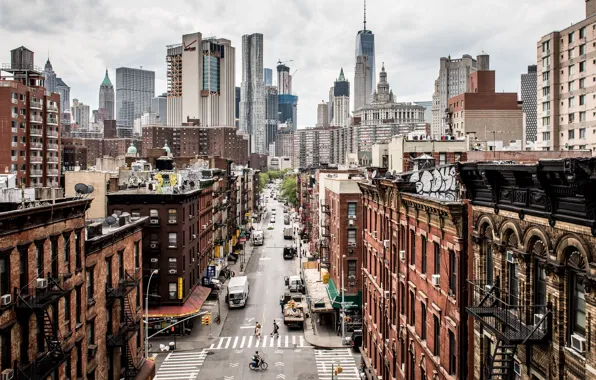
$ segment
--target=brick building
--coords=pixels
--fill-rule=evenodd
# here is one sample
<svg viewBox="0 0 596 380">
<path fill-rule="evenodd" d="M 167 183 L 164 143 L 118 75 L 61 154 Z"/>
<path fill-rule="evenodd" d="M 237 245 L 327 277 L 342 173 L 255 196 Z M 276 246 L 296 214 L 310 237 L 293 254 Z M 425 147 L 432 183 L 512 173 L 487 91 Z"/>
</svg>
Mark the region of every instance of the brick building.
<svg viewBox="0 0 596 380">
<path fill-rule="evenodd" d="M 72 171 L 76 168 L 81 170 L 85 170 L 88 168 L 88 164 L 87 160 L 88 156 L 88 147 L 81 145 L 70 144 L 66 144 L 62 143 L 62 167 L 64 171 Z"/>
<path fill-rule="evenodd" d="M 467 298 L 464 283 L 467 271 L 468 249 L 467 204 L 458 200 L 458 192 L 455 183 L 455 171 L 452 167 L 436 176 L 435 169 L 406 174 L 394 179 L 377 178 L 360 184 L 363 195 L 362 217 L 364 230 L 363 275 L 363 342 L 362 353 L 369 379 L 466 379 L 473 350 L 468 344 L 468 334 L 466 310 Z M 432 178 L 439 179 L 444 185 L 440 193 L 430 191 L 423 185 Z"/>
<path fill-rule="evenodd" d="M 518 93 L 495 92 L 495 72 L 491 70 L 484 70 L 471 73 L 468 79 L 468 90 L 464 93 L 455 96 L 448 99 L 447 121 L 452 135 L 459 139 L 471 134 L 480 141 L 489 142 L 499 140 L 506 146 L 513 140 L 522 140 L 523 134 L 523 116 L 522 103 L 517 101 Z"/>
<path fill-rule="evenodd" d="M 474 331 L 469 337 L 474 340 L 473 379 L 504 378 L 529 379 L 586 379 L 595 377 L 596 352 L 590 348 L 594 339 L 593 318 L 596 308 L 593 248 L 595 244 L 594 173 L 595 158 L 570 158 L 554 160 L 543 160 L 533 164 L 465 163 L 460 166 L 460 175 L 472 205 L 471 225 L 472 231 L 473 275 L 469 284 L 473 302 L 468 309 L 469 315 L 474 317 Z"/>
<path fill-rule="evenodd" d="M 78 163 L 85 162 L 90 166 L 94 166 L 97 159 L 106 156 L 112 157 L 125 156 L 130 145 L 132 144 L 137 148 L 138 156 L 143 156 L 144 152 L 141 140 L 136 138 L 93 138 L 71 137 L 62 137 L 62 145 L 69 147 L 69 152 L 74 152 L 75 157 L 81 157 Z M 67 155 L 68 163 L 72 167 L 72 156 Z M 64 158 L 66 151 L 61 154 Z M 86 157 L 82 155 L 86 150 Z"/>
<path fill-rule="evenodd" d="M 29 187 L 37 187 L 48 186 L 55 187 L 59 185 L 60 166 L 60 95 L 56 93 L 46 94 L 42 69 L 34 66 L 34 53 L 23 46 L 11 51 L 11 64 L 3 64 L 2 71 L 10 73 L 11 77 L 0 77 L 0 130 L 2 137 L 0 144 L 0 166 L 4 172 L 16 173 L 19 186 L 23 184 Z"/>
</svg>

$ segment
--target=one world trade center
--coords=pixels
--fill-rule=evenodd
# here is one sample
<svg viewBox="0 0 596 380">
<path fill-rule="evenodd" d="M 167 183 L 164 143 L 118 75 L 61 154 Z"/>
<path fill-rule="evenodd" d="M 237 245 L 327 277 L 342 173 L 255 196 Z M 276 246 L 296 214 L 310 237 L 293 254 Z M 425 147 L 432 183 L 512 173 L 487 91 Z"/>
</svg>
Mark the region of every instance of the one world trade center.
<svg viewBox="0 0 596 380">
<path fill-rule="evenodd" d="M 370 80 L 365 83 L 370 83 L 370 90 L 369 94 L 373 94 L 376 87 L 375 62 L 375 48 L 374 35 L 371 31 L 366 29 L 366 1 L 364 1 L 364 15 L 363 30 L 360 30 L 357 34 L 356 41 L 355 58 L 362 55 L 367 56 L 368 60 L 368 64 L 370 67 L 370 71 L 368 72 L 370 76 Z"/>
</svg>

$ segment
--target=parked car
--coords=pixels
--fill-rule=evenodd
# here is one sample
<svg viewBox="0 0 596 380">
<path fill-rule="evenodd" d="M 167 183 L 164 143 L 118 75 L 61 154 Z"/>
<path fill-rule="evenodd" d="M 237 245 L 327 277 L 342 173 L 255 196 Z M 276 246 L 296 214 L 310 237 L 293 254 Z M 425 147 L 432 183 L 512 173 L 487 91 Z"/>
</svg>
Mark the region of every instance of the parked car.
<svg viewBox="0 0 596 380">
<path fill-rule="evenodd" d="M 351 336 L 346 338 L 346 344 L 350 345 L 354 351 L 358 351 L 359 349 L 362 345 L 362 330 L 354 330 L 354 331 Z"/>
</svg>

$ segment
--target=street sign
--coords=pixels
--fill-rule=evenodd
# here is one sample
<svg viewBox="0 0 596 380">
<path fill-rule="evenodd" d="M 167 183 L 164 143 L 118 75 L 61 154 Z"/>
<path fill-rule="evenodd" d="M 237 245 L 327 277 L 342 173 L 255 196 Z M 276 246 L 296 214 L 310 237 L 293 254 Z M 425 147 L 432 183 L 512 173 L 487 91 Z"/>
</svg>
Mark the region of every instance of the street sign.
<svg viewBox="0 0 596 380">
<path fill-rule="evenodd" d="M 207 277 L 211 278 L 215 277 L 216 271 L 216 266 L 212 265 L 211 265 L 207 267 Z"/>
</svg>

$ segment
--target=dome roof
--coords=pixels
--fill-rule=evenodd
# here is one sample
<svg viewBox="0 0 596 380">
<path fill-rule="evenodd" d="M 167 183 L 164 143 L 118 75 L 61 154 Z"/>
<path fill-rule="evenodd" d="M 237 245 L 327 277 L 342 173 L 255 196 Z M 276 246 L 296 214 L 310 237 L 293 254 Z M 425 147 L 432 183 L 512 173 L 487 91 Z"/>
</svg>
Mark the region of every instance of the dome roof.
<svg viewBox="0 0 596 380">
<path fill-rule="evenodd" d="M 137 148 L 135 147 L 133 143 L 131 143 L 127 151 L 127 154 L 137 154 Z"/>
<path fill-rule="evenodd" d="M 169 155 L 171 152 L 171 150 L 167 144 L 167 142 L 165 142 L 165 144 L 163 148 L 163 149 L 167 151 L 165 152 Z"/>
</svg>

